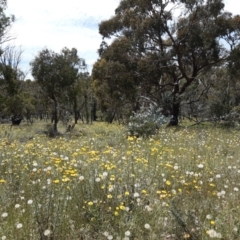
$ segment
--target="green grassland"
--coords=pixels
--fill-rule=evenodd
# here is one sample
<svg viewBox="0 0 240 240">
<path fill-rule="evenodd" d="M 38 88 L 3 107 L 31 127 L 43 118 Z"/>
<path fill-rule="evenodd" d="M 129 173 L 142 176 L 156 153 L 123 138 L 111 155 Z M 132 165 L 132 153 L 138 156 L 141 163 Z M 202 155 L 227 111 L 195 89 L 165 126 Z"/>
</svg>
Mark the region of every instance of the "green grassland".
<svg viewBox="0 0 240 240">
<path fill-rule="evenodd" d="M 122 126 L 117 124 L 93 123 L 92 125 L 78 124 L 72 133 L 65 133 L 56 138 L 51 138 L 45 135 L 46 123 L 42 122 L 31 125 L 24 124 L 12 128 L 8 125 L 0 124 L 0 239 L 24 240 L 28 239 L 87 240 L 98 239 L 140 240 L 217 239 L 240 239 L 240 163 L 240 130 L 204 127 L 174 128 L 161 128 L 156 135 L 150 138 L 139 138 L 127 136 L 126 129 Z"/>
</svg>

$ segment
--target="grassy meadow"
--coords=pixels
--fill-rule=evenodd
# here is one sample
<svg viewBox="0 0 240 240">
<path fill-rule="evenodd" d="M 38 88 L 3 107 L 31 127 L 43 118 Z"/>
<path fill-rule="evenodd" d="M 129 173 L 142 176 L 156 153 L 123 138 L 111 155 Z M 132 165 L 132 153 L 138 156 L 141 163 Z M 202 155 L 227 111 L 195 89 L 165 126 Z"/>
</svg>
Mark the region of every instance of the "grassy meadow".
<svg viewBox="0 0 240 240">
<path fill-rule="evenodd" d="M 57 138 L 49 138 L 41 131 L 46 123 L 35 123 L 31 125 L 25 124 L 11 128 L 4 124 L 0 125 L 0 239 L 23 240 L 53 239 L 58 240 L 112 240 L 170 240 L 189 239 L 193 240 L 218 239 L 232 240 L 240 238 L 240 130 L 203 127 L 175 128 L 162 128 L 154 137 L 145 139 L 127 136 L 125 128 L 119 124 L 92 123 L 94 125 L 78 124 L 72 133 L 64 134 Z"/>
</svg>

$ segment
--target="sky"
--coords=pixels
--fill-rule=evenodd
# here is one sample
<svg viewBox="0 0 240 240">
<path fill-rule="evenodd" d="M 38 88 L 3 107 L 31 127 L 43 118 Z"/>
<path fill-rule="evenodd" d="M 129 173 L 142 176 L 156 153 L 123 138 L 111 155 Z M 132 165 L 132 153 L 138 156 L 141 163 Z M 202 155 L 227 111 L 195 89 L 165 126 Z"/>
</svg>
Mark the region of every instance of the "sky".
<svg viewBox="0 0 240 240">
<path fill-rule="evenodd" d="M 79 57 L 86 59 L 88 70 L 91 74 L 92 67 L 98 58 L 97 49 L 99 48 L 102 38 L 98 31 L 98 25 L 102 20 L 106 20 L 113 16 L 120 0 L 54 0 L 7 0 L 7 14 L 11 14 L 15 15 L 16 19 L 11 28 L 9 34 L 15 38 L 11 43 L 17 47 L 19 47 L 23 50 L 20 68 L 27 74 L 27 78 L 32 79 L 29 63 L 35 58 L 42 49 L 47 48 L 59 53 L 61 49 L 65 47 L 70 48 L 77 48 Z M 240 14 L 240 0 L 225 0 L 225 10 L 232 12 L 234 14 Z"/>
</svg>

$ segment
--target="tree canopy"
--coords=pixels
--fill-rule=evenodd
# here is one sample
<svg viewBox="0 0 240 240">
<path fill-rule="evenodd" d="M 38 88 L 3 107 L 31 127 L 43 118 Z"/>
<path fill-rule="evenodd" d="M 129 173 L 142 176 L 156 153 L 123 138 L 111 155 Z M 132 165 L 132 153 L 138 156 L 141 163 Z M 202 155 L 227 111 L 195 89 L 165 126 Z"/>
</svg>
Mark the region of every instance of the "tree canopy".
<svg viewBox="0 0 240 240">
<path fill-rule="evenodd" d="M 32 74 L 42 89 L 45 94 L 53 101 L 53 113 L 54 127 L 54 131 L 57 131 L 57 127 L 59 106 L 59 101 L 64 98 L 64 94 L 66 94 L 70 87 L 74 84 L 78 77 L 81 59 L 77 56 L 77 50 L 74 48 L 70 49 L 66 48 L 63 48 L 60 53 L 55 53 L 54 51 L 47 49 L 43 49 L 35 58 L 30 64 L 32 68 Z"/>
<path fill-rule="evenodd" d="M 114 38 L 113 43 L 109 46 L 102 44 L 99 51 L 100 55 L 99 63 L 94 66 L 93 73 L 93 81 L 98 83 L 98 85 L 109 85 L 110 80 L 117 79 L 118 84 L 113 84 L 119 91 L 125 82 L 125 90 L 130 86 L 129 82 L 133 81 L 138 83 L 138 93 L 140 97 L 143 96 L 162 102 L 164 96 L 168 96 L 171 102 L 170 113 L 172 117 L 171 125 L 177 125 L 181 106 L 184 96 L 187 92 L 193 90 L 190 87 L 209 71 L 214 68 L 220 67 L 228 61 L 231 53 L 238 47 L 240 39 L 239 31 L 240 29 L 240 15 L 233 16 L 231 13 L 224 11 L 224 4 L 222 0 L 122 0 L 115 11 L 115 15 L 108 20 L 101 22 L 99 26 L 99 31 L 103 38 Z M 106 65 L 110 66 L 122 64 L 111 73 L 110 67 L 104 70 Z M 122 74 L 128 72 L 127 78 Z M 105 61 L 101 68 L 98 66 Z M 127 71 L 123 70 L 125 67 Z"/>
</svg>

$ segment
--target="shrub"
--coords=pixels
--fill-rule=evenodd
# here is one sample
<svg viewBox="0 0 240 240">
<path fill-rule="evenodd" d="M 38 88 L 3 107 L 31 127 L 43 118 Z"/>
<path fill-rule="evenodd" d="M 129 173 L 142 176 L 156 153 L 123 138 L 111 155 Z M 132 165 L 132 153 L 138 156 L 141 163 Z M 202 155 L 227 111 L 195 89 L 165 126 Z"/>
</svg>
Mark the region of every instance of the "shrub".
<svg viewBox="0 0 240 240">
<path fill-rule="evenodd" d="M 150 106 L 146 107 L 142 107 L 139 112 L 134 112 L 132 116 L 130 117 L 128 125 L 128 131 L 129 135 L 136 136 L 141 136 L 146 137 L 155 134 L 157 129 L 159 129 L 161 126 L 169 121 L 169 119 L 162 114 L 162 109 L 158 107 L 154 104 L 150 104 Z"/>
</svg>

